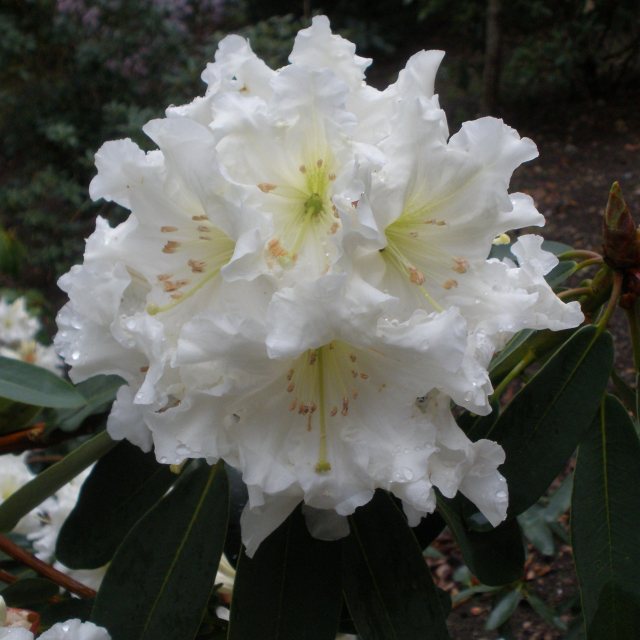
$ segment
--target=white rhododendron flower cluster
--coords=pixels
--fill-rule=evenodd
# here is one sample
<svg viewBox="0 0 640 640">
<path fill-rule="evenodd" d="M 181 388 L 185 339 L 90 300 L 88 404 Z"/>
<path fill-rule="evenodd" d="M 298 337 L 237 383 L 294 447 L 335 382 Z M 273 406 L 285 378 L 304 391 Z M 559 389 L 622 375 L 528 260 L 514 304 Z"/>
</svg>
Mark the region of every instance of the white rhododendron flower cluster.
<svg viewBox="0 0 640 640">
<path fill-rule="evenodd" d="M 542 250 L 539 236 L 522 236 L 511 249 L 518 262 L 487 259 L 494 239 L 511 230 L 544 223 L 528 195 L 507 193 L 512 171 L 538 154 L 534 143 L 495 118 L 467 122 L 451 138 L 433 86 L 442 51 L 423 51 L 412 56 L 394 84 L 381 91 L 365 84 L 364 71 L 371 61 L 355 55 L 355 45 L 332 33 L 326 17 L 316 17 L 296 38 L 288 67 L 273 71 L 256 56 L 245 39 L 228 35 L 203 73 L 207 93 L 143 127 L 158 148 L 146 154 L 130 140 L 107 142 L 96 154 L 98 173 L 90 185 L 91 197 L 115 202 L 132 211 L 127 221 L 112 229 L 103 218 L 87 242 L 85 260 L 59 280 L 70 301 L 59 313 L 56 343 L 76 382 L 106 372 L 124 377 L 107 426 L 111 435 L 155 452 L 159 462 L 177 464 L 188 458 L 221 459 L 240 470 L 250 497 L 242 518 L 243 539 L 250 555 L 302 500 L 311 533 L 330 540 L 348 533 L 346 516 L 370 500 L 376 488 L 388 489 L 401 500 L 411 525 L 435 508 L 434 487 L 450 498 L 461 490 L 495 526 L 506 516 L 507 486 L 497 467 L 505 460 L 502 447 L 485 439 L 472 443 L 455 423 L 451 401 L 480 415 L 490 412 L 487 365 L 495 352 L 520 328 L 572 328 L 583 320 L 577 303 L 563 304 L 543 279 L 557 259 Z"/>
<path fill-rule="evenodd" d="M 20 297 L 9 303 L 4 298 L 0 298 L 0 356 L 23 361 L 43 367 L 59 375 L 62 375 L 62 363 L 57 355 L 53 346 L 44 346 L 37 341 L 36 336 L 40 329 L 40 323 L 37 318 L 31 315 L 26 307 L 25 299 Z"/>
</svg>

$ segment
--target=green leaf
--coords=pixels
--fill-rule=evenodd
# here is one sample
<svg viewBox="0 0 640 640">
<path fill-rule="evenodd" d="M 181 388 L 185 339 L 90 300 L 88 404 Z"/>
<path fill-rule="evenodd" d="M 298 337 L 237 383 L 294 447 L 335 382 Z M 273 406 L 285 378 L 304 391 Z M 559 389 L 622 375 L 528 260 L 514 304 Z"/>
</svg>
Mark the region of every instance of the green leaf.
<svg viewBox="0 0 640 640">
<path fill-rule="evenodd" d="M 58 462 L 39 474 L 32 480 L 10 496 L 7 500 L 0 505 L 0 532 L 6 532 L 12 530 L 21 518 L 62 487 L 114 447 L 116 442 L 111 439 L 106 431 L 102 431 L 81 445 Z"/>
<path fill-rule="evenodd" d="M 507 592 L 495 605 L 487 618 L 485 625 L 485 629 L 490 630 L 496 629 L 507 622 L 517 608 L 522 598 L 521 592 L 516 588 Z"/>
<path fill-rule="evenodd" d="M 555 289 L 572 275 L 573 275 L 576 262 L 568 260 L 566 261 L 562 261 L 545 276 L 545 279 L 551 288 Z"/>
<path fill-rule="evenodd" d="M 116 549 L 136 522 L 162 497 L 177 478 L 168 466 L 157 463 L 153 453 L 144 453 L 137 447 L 123 440 L 112 450 L 100 459 L 83 485 L 76 505 L 63 524 L 57 539 L 56 558 L 71 568 L 97 568 L 111 560 Z"/>
<path fill-rule="evenodd" d="M 520 527 L 515 519 L 506 520 L 497 527 L 484 531 L 473 530 L 467 525 L 463 513 L 466 500 L 459 494 L 453 499 L 446 499 L 438 494 L 438 510 L 447 523 L 460 547 L 465 561 L 471 571 L 484 584 L 494 586 L 507 584 L 521 578 L 524 570 L 525 552 Z"/>
<path fill-rule="evenodd" d="M 301 509 L 297 508 L 282 525 L 261 544 L 253 558 L 241 555 L 234 587 L 228 636 L 229 640 L 335 640 L 342 606 L 342 592 L 340 576 L 340 558 L 341 546 L 339 542 L 326 542 L 312 538 L 307 529 Z"/>
<path fill-rule="evenodd" d="M 567 624 L 559 617 L 558 613 L 551 608 L 546 603 L 533 593 L 527 592 L 525 595 L 526 599 L 534 611 L 544 620 L 548 623 L 563 631 L 567 631 Z"/>
<path fill-rule="evenodd" d="M 550 556 L 555 553 L 555 546 L 552 532 L 544 515 L 543 509 L 537 504 L 531 507 L 526 511 L 518 516 L 517 519 L 526 537 L 543 555 Z"/>
<path fill-rule="evenodd" d="M 505 450 L 506 460 L 501 470 L 508 482 L 510 497 L 509 514 L 514 515 L 522 513 L 537 501 L 564 466 L 586 432 L 606 387 L 613 360 L 612 336 L 606 332 L 598 335 L 595 327 L 590 325 L 580 329 L 559 349 L 509 404 L 488 433 L 487 437 L 500 443 Z"/>
<path fill-rule="evenodd" d="M 629 640 L 637 637 L 640 626 L 640 605 L 637 595 L 629 593 L 614 582 L 605 583 L 598 599 L 598 605 L 587 631 L 587 640 Z"/>
<path fill-rule="evenodd" d="M 43 578 L 35 577 L 20 580 L 8 586 L 2 590 L 2 596 L 6 602 L 7 606 L 18 608 L 29 608 L 33 606 L 47 602 L 51 598 L 59 595 L 59 587 L 55 583 Z"/>
<path fill-rule="evenodd" d="M 608 620 L 613 630 L 619 623 L 624 626 L 624 620 L 634 607 L 640 607 L 640 581 L 637 576 L 640 565 L 640 545 L 637 540 L 640 526 L 640 442 L 627 412 L 615 397 L 607 396 L 586 438 L 580 445 L 574 479 L 571 525 L 574 556 L 581 592 L 583 613 L 588 630 L 598 614 Z M 590 632 L 589 638 L 598 639 L 606 636 Z M 618 594 L 624 594 L 623 599 L 618 599 Z"/>
<path fill-rule="evenodd" d="M 26 404 L 2 398 L 0 398 L 0 435 L 16 432 L 30 425 L 41 410 L 41 407 Z"/>
<path fill-rule="evenodd" d="M 92 621 L 107 628 L 115 640 L 188 640 L 195 637 L 212 592 L 225 538 L 229 508 L 227 479 L 221 462 L 213 467 L 203 466 L 185 472 L 172 491 L 142 518 L 120 546 L 107 571 L 93 609 Z"/>
<path fill-rule="evenodd" d="M 43 368 L 24 362 L 0 356 L 0 397 L 31 405 L 42 407 L 63 408 L 74 408 L 84 406 L 85 398 L 70 384 L 53 373 Z"/>
<path fill-rule="evenodd" d="M 72 431 L 78 428 L 87 417 L 108 408 L 115 398 L 118 388 L 125 383 L 118 375 L 97 375 L 80 383 L 75 387 L 85 398 L 85 406 L 78 409 L 68 409 L 56 411 L 56 427 L 64 431 Z"/>
<path fill-rule="evenodd" d="M 357 509 L 350 519 L 351 533 L 343 542 L 343 588 L 348 607 L 359 635 L 364 640 L 412 640 L 423 637 L 432 640 L 449 639 L 441 602 L 419 547 L 404 517 L 386 493 L 378 491 L 370 503 Z"/>
</svg>

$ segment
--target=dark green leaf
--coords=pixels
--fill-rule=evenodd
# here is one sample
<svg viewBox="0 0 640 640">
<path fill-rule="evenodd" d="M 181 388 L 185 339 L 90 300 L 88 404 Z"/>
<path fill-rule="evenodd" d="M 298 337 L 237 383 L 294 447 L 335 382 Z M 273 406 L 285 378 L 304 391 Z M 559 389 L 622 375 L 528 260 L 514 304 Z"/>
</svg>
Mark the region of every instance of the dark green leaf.
<svg viewBox="0 0 640 640">
<path fill-rule="evenodd" d="M 459 494 L 451 500 L 438 496 L 438 510 L 446 521 L 460 547 L 466 564 L 482 583 L 493 586 L 506 584 L 521 578 L 524 566 L 525 552 L 520 527 L 515 519 L 507 520 L 495 528 L 484 531 L 475 531 L 469 527 L 463 515 L 465 499 Z"/>
<path fill-rule="evenodd" d="M 0 532 L 7 532 L 14 528 L 20 519 L 105 454 L 116 444 L 106 432 L 101 432 L 85 442 L 58 462 L 39 474 L 32 480 L 10 496 L 7 500 L 0 505 Z"/>
<path fill-rule="evenodd" d="M 213 467 L 203 465 L 192 471 L 187 470 L 171 492 L 141 519 L 120 546 L 109 567 L 96 600 L 92 616 L 94 622 L 108 628 L 114 640 L 174 640 L 178 636 L 183 640 L 195 638 L 212 592 L 225 538 L 228 515 L 228 486 L 223 466 L 219 464 Z"/>
<path fill-rule="evenodd" d="M 2 590 L 2 596 L 6 602 L 7 606 L 19 608 L 28 608 L 46 602 L 51 598 L 59 594 L 59 587 L 55 583 L 43 578 L 35 577 L 20 580 L 8 586 Z"/>
<path fill-rule="evenodd" d="M 518 606 L 522 598 L 521 592 L 517 589 L 513 589 L 506 593 L 503 597 L 499 599 L 487 618 L 485 626 L 486 630 L 492 630 L 497 628 L 504 624 L 512 615 Z"/>
<path fill-rule="evenodd" d="M 85 398 L 70 384 L 53 373 L 41 367 L 17 360 L 0 357 L 0 397 L 40 407 L 69 408 L 82 407 L 85 403 Z"/>
<path fill-rule="evenodd" d="M 487 436 L 501 444 L 505 450 L 506 460 L 501 470 L 508 482 L 510 497 L 509 514 L 514 515 L 520 514 L 535 503 L 562 469 L 587 430 L 606 387 L 613 359 L 612 337 L 606 332 L 598 335 L 595 326 L 587 326 L 580 329 L 560 348 L 505 409 Z"/>
<path fill-rule="evenodd" d="M 137 447 L 123 440 L 111 451 L 100 459 L 83 485 L 76 506 L 67 518 L 61 529 L 57 540 L 56 557 L 69 568 L 97 568 L 111 560 L 116 549 L 133 526 L 166 492 L 171 484 L 177 479 L 168 466 L 157 463 L 153 453 L 144 453 Z"/>
<path fill-rule="evenodd" d="M 72 597 L 66 597 L 48 604 L 40 609 L 41 621 L 42 625 L 46 627 L 51 626 L 56 623 L 75 618 L 85 621 L 89 619 L 93 603 L 93 599 L 83 599 Z"/>
<path fill-rule="evenodd" d="M 418 545 L 404 517 L 387 494 L 379 490 L 370 503 L 357 509 L 350 519 L 351 533 L 343 542 L 343 587 L 348 607 L 359 634 L 365 640 L 413 640 L 417 638 L 427 638 L 437 640 L 448 638 L 444 611 L 431 577 Z"/>
<path fill-rule="evenodd" d="M 79 383 L 75 388 L 84 396 L 86 405 L 78 409 L 64 409 L 56 412 L 56 426 L 63 431 L 72 431 L 78 428 L 87 417 L 102 410 L 106 410 L 115 398 L 118 389 L 124 382 L 119 376 L 111 375 L 98 375 Z"/>
<path fill-rule="evenodd" d="M 608 618 L 613 629 L 630 613 L 629 600 L 635 599 L 637 607 L 640 602 L 640 581 L 637 576 L 640 565 L 640 546 L 638 539 L 640 528 L 640 442 L 627 412 L 616 398 L 607 396 L 586 438 L 580 445 L 574 479 L 571 525 L 574 555 L 581 591 L 584 617 L 588 629 L 595 619 L 597 610 L 602 618 Z M 623 600 L 616 599 L 619 594 L 624 594 Z M 588 638 L 605 638 L 596 634 Z"/>
<path fill-rule="evenodd" d="M 41 407 L 35 406 L 0 398 L 0 435 L 2 435 L 18 431 L 30 425 L 41 410 Z"/>
<path fill-rule="evenodd" d="M 587 629 L 587 640 L 629 640 L 637 638 L 640 627 L 640 602 L 636 594 L 632 594 L 622 588 L 614 582 L 605 584 L 598 599 L 598 605 L 592 620 Z"/>
<path fill-rule="evenodd" d="M 232 640 L 335 640 L 342 607 L 342 593 L 340 577 L 340 543 L 323 541 L 312 538 L 307 529 L 301 509 L 297 508 L 286 521 L 261 544 L 252 559 L 243 553 L 238 564 L 238 572 L 235 581 L 228 638 Z"/>
</svg>

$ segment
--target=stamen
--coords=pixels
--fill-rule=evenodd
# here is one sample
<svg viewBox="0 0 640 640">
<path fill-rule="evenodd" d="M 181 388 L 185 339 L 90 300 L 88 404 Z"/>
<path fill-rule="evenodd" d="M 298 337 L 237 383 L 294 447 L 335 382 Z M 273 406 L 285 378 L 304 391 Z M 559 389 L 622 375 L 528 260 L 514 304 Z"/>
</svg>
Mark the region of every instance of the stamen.
<svg viewBox="0 0 640 640">
<path fill-rule="evenodd" d="M 458 286 L 458 282 L 454 279 L 450 279 L 446 281 L 442 285 L 444 289 L 449 290 Z"/>
<path fill-rule="evenodd" d="M 272 191 L 277 188 L 277 185 L 276 185 L 269 183 L 260 183 L 256 186 L 264 193 L 268 193 Z"/>
<path fill-rule="evenodd" d="M 178 228 L 174 226 L 172 226 L 166 225 L 168 226 L 162 226 L 160 227 L 160 231 L 163 233 L 167 233 L 174 232 L 178 230 Z"/>
<path fill-rule="evenodd" d="M 208 217 L 205 215 L 196 215 L 192 216 L 192 218 L 193 221 L 204 221 L 208 220 Z"/>
<path fill-rule="evenodd" d="M 305 174 L 307 170 L 306 171 L 306 166 L 303 164 L 299 166 L 299 171 L 304 174 Z"/>
<path fill-rule="evenodd" d="M 453 270 L 458 273 L 462 274 L 467 272 L 469 266 L 469 262 L 464 258 L 458 257 L 453 258 L 454 263 Z"/>
<path fill-rule="evenodd" d="M 407 268 L 408 274 L 409 272 L 410 281 L 415 284 L 420 285 L 424 284 L 425 280 L 424 274 L 415 267 L 412 266 Z"/>
<path fill-rule="evenodd" d="M 180 247 L 180 243 L 176 241 L 167 241 L 162 250 L 162 252 L 169 254 L 173 253 Z"/>
<path fill-rule="evenodd" d="M 202 260 L 188 259 L 187 263 L 193 273 L 200 273 L 204 272 L 206 267 L 206 263 Z"/>
</svg>

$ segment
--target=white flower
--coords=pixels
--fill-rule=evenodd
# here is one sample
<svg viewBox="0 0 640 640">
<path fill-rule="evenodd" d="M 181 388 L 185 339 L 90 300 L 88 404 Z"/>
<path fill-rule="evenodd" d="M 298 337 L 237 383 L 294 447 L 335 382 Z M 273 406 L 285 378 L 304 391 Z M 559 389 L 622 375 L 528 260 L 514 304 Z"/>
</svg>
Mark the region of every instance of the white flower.
<svg viewBox="0 0 640 640">
<path fill-rule="evenodd" d="M 28 468 L 25 462 L 25 456 L 21 455 L 5 454 L 0 457 L 0 505 L 16 491 L 33 479 L 34 476 Z M 27 535 L 40 528 L 40 522 L 37 509 L 34 509 L 20 520 L 14 529 L 15 532 L 23 535 Z"/>
<path fill-rule="evenodd" d="M 82 622 L 78 619 L 72 619 L 65 622 L 58 623 L 54 625 L 44 633 L 38 637 L 42 640 L 110 640 L 111 637 L 106 629 L 98 626 L 91 622 Z"/>
<path fill-rule="evenodd" d="M 40 328 L 40 322 L 27 311 L 24 298 L 17 298 L 12 303 L 8 303 L 4 298 L 0 298 L 0 342 L 8 344 L 25 340 L 32 340 Z"/>
<path fill-rule="evenodd" d="M 130 139 L 105 143 L 96 156 L 98 174 L 90 185 L 91 196 L 115 201 L 132 211 L 128 220 L 112 230 L 103 219 L 87 242 L 84 265 L 75 267 L 59 281 L 71 300 L 59 313 L 56 343 L 76 382 L 98 373 L 115 373 L 125 378 L 107 424 L 111 435 L 154 450 L 159 462 L 178 463 L 189 457 L 222 458 L 241 471 L 250 495 L 243 517 L 243 540 L 250 555 L 302 500 L 309 528 L 315 536 L 332 540 L 349 532 L 345 517 L 370 500 L 377 487 L 399 496 L 411 524 L 435 508 L 434 487 L 449 497 L 461 490 L 495 525 L 506 516 L 507 488 L 496 468 L 505 460 L 501 447 L 488 441 L 470 442 L 452 419 L 451 401 L 476 413 L 488 413 L 488 362 L 502 342 L 522 327 L 563 329 L 581 322 L 579 308 L 559 302 L 543 279 L 553 262 L 534 239 L 523 238 L 512 248 L 518 262 L 487 260 L 495 236 L 544 221 L 527 196 L 507 193 L 513 169 L 538 154 L 534 145 L 498 120 L 487 118 L 466 124 L 451 139 L 433 87 L 442 52 L 422 52 L 413 56 L 394 84 L 381 92 L 366 85 L 363 72 L 370 62 L 355 55 L 354 45 L 331 33 L 326 17 L 318 17 L 297 38 L 287 67 L 270 70 L 239 36 L 227 36 L 202 76 L 208 85 L 206 94 L 143 127 L 159 149 L 144 154 Z"/>
</svg>

